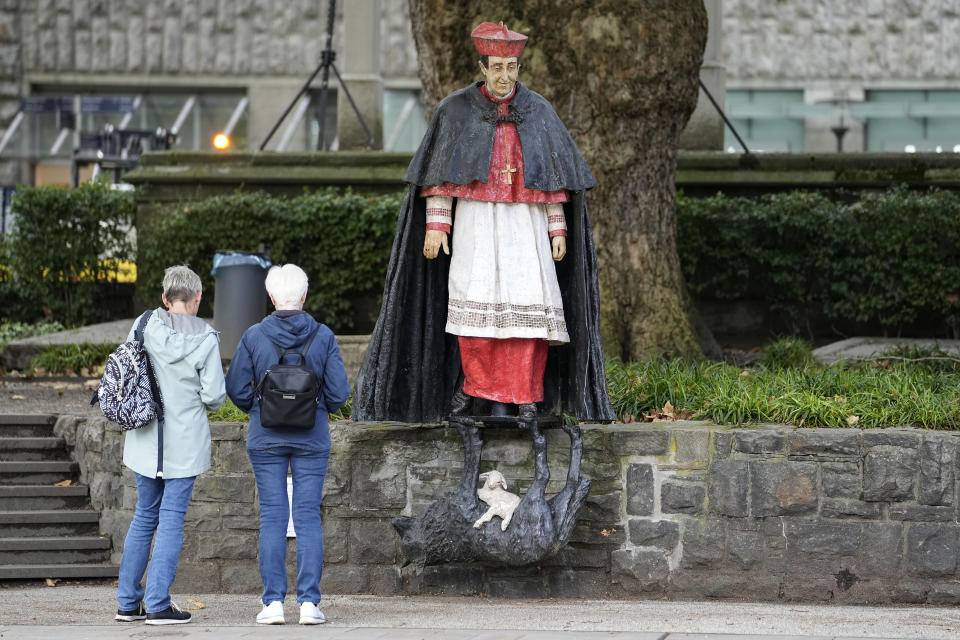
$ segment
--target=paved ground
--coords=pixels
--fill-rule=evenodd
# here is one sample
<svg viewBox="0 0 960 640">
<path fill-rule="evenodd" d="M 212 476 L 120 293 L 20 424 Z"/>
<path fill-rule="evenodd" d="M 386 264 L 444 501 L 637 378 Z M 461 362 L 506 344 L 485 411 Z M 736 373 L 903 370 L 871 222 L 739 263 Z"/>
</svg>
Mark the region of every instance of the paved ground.
<svg viewBox="0 0 960 640">
<path fill-rule="evenodd" d="M 706 602 L 562 600 L 513 600 L 459 597 L 425 597 L 327 596 L 321 606 L 330 621 L 321 627 L 300 627 L 292 623 L 280 628 L 267 628 L 253 624 L 260 605 L 256 595 L 174 594 L 174 600 L 183 607 L 193 607 L 188 598 L 203 603 L 204 609 L 194 610 L 194 623 L 159 628 L 111 621 L 116 608 L 114 586 L 60 585 L 54 587 L 0 583 L 0 637 L 4 640 L 61 638 L 103 640 L 173 635 L 211 640 L 232 637 L 315 637 L 363 640 L 383 639 L 418 639 L 493 640 L 562 638 L 566 640 L 611 638 L 638 640 L 705 640 L 710 637 L 726 640 L 750 637 L 793 638 L 919 638 L 937 639 L 960 638 L 960 608 L 907 607 L 861 607 L 800 604 L 766 604 L 710 601 Z M 285 607 L 288 621 L 297 621 L 298 605 L 289 597 Z"/>
<path fill-rule="evenodd" d="M 825 345 L 814 350 L 813 354 L 817 361 L 824 363 L 834 363 L 840 360 L 848 361 L 874 358 L 896 347 L 913 346 L 924 348 L 937 348 L 956 357 L 960 357 L 960 340 L 943 340 L 912 338 L 855 337 Z"/>
</svg>

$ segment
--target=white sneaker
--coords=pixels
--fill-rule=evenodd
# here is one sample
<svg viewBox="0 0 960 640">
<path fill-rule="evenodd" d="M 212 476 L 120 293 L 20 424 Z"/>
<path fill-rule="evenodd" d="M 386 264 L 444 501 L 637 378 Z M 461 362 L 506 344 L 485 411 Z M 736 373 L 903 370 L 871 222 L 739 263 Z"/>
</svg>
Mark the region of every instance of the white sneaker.
<svg viewBox="0 0 960 640">
<path fill-rule="evenodd" d="M 304 625 L 309 625 L 322 624 L 326 622 L 326 619 L 324 615 L 314 603 L 309 602 L 305 602 L 301 604 L 299 624 Z"/>
<path fill-rule="evenodd" d="M 256 616 L 256 622 L 260 624 L 268 624 L 273 625 L 285 623 L 283 602 L 279 601 L 273 601 L 268 605 L 264 605 L 262 611 Z"/>
</svg>

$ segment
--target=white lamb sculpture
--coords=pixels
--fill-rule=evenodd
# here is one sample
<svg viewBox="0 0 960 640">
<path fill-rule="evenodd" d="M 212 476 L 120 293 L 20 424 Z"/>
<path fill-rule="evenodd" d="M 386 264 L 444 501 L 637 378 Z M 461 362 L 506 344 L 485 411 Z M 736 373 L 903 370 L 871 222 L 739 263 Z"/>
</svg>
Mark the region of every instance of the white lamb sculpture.
<svg viewBox="0 0 960 640">
<path fill-rule="evenodd" d="M 479 528 L 486 523 L 492 520 L 495 515 L 502 518 L 501 530 L 505 531 L 509 525 L 514 512 L 521 500 L 520 496 L 506 491 L 507 485 L 506 481 L 500 472 L 493 470 L 478 475 L 483 484 L 477 491 L 478 497 L 484 502 L 489 505 L 489 509 L 473 524 L 474 528 Z"/>
</svg>

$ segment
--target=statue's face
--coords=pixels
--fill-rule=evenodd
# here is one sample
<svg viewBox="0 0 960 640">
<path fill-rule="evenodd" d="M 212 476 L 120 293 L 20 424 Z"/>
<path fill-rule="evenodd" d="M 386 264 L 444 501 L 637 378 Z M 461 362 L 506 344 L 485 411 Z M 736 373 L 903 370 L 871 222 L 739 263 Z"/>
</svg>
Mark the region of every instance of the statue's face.
<svg viewBox="0 0 960 640">
<path fill-rule="evenodd" d="M 505 57 L 488 56 L 488 67 L 479 62 L 481 70 L 484 75 L 487 88 L 495 97 L 504 97 L 511 92 L 517 80 L 519 67 L 517 57 Z"/>
</svg>

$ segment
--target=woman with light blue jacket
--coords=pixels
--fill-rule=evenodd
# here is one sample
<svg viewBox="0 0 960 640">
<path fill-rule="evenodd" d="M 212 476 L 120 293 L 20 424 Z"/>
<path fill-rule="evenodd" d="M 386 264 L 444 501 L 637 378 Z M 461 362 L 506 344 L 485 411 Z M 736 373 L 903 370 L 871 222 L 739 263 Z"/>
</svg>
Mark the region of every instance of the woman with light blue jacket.
<svg viewBox="0 0 960 640">
<path fill-rule="evenodd" d="M 196 476 L 210 468 L 211 440 L 207 412 L 217 410 L 225 400 L 225 384 L 219 350 L 219 334 L 196 315 L 201 297 L 201 280 L 186 266 L 175 266 L 165 270 L 162 300 L 166 308 L 152 311 L 144 330 L 144 345 L 152 363 L 162 398 L 164 417 L 161 436 L 156 421 L 142 428 L 125 432 L 123 463 L 135 473 L 137 485 L 136 511 L 125 540 L 118 580 L 118 610 L 115 620 L 127 622 L 146 619 L 146 625 L 189 623 L 192 615 L 179 609 L 170 599 L 169 590 L 175 578 L 182 542 L 183 523 Z M 141 584 L 151 553 L 150 545 L 157 532 L 145 591 Z M 132 328 L 127 341 L 134 339 Z"/>
</svg>

